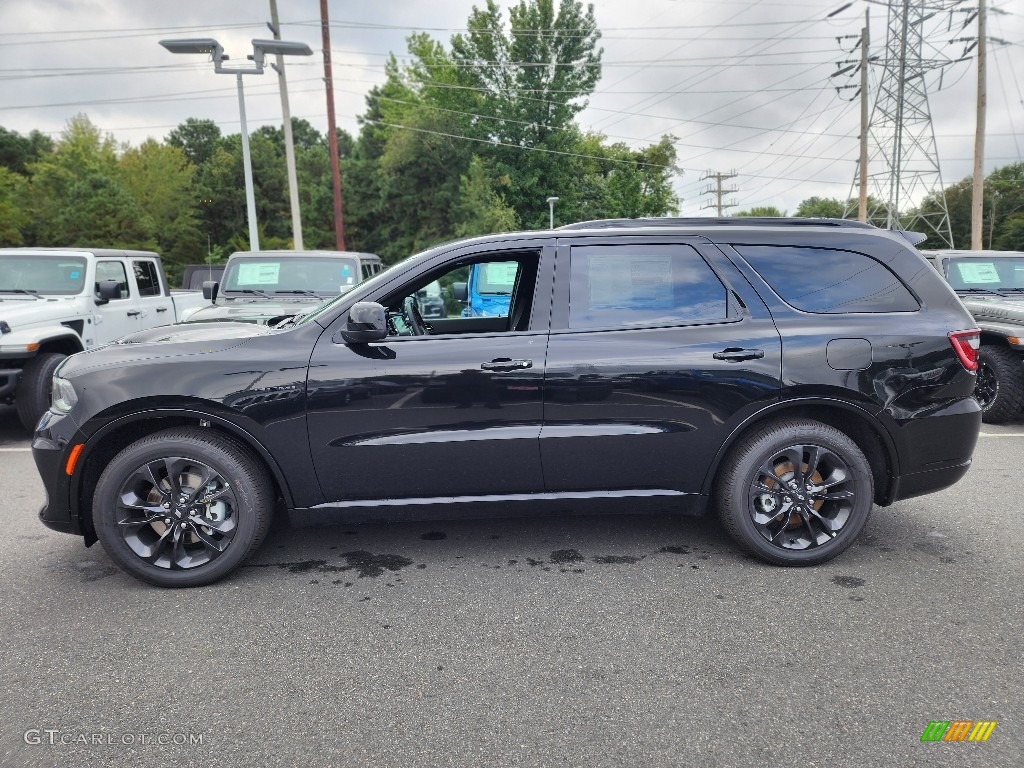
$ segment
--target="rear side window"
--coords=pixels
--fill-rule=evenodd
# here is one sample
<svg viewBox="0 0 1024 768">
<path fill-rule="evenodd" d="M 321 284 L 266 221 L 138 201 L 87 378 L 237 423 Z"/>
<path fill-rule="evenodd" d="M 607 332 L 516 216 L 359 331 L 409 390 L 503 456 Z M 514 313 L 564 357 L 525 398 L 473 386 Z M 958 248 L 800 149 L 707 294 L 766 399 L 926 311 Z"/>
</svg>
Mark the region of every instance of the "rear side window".
<svg viewBox="0 0 1024 768">
<path fill-rule="evenodd" d="M 576 246 L 571 251 L 569 328 L 628 327 L 671 325 L 725 320 L 727 316 L 727 294 L 723 283 L 697 252 L 685 246 Z"/>
<path fill-rule="evenodd" d="M 133 261 L 133 267 L 140 296 L 156 296 L 161 295 L 161 289 L 155 263 L 150 261 Z"/>
<path fill-rule="evenodd" d="M 855 252 L 809 247 L 736 245 L 735 248 L 781 298 L 794 308 L 808 312 L 833 314 L 846 313 L 910 312 L 919 310 L 919 303 L 896 275 L 885 266 L 871 257 Z"/>
</svg>

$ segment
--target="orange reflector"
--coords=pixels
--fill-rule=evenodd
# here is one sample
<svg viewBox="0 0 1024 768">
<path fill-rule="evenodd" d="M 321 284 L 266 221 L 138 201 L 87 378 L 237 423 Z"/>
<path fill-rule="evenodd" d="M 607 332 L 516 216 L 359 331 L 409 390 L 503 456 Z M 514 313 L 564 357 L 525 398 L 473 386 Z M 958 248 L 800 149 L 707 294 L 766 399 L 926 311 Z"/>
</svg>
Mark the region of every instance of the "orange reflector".
<svg viewBox="0 0 1024 768">
<path fill-rule="evenodd" d="M 39 349 L 39 343 L 30 343 L 26 345 L 26 351 L 31 352 L 35 351 Z"/>
<path fill-rule="evenodd" d="M 84 444 L 76 444 L 69 453 L 65 468 L 66 475 L 70 476 L 73 474 L 77 461 L 84 447 Z"/>
<path fill-rule="evenodd" d="M 1020 345 L 1022 340 L 1018 337 L 1010 336 L 1006 338 L 1010 344 L 1015 345 Z"/>
</svg>

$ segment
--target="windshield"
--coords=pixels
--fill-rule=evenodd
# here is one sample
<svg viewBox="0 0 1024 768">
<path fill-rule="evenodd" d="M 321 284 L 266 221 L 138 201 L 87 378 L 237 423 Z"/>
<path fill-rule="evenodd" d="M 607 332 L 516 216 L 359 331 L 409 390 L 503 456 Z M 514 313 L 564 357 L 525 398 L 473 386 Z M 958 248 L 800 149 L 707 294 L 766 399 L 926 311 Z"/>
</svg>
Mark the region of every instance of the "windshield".
<svg viewBox="0 0 1024 768">
<path fill-rule="evenodd" d="M 35 253 L 30 255 L 5 254 L 0 256 L 0 294 L 25 293 L 44 295 L 79 295 L 85 286 L 86 260 L 81 257 Z"/>
<path fill-rule="evenodd" d="M 223 293 L 239 292 L 246 293 L 257 292 L 269 295 L 293 295 L 314 294 L 320 296 L 333 296 L 346 292 L 356 285 L 360 279 L 358 261 L 353 257 L 297 257 L 289 256 L 282 258 L 238 258 L 230 261 L 225 271 L 221 289 Z"/>
<path fill-rule="evenodd" d="M 392 277 L 390 273 L 398 266 L 407 262 L 407 258 L 406 262 L 402 262 L 386 267 L 371 278 L 365 280 L 360 283 L 360 291 L 365 290 L 370 291 L 378 286 L 388 282 Z M 339 302 L 343 300 L 343 296 L 339 296 L 332 300 L 325 302 L 313 310 L 302 315 L 296 322 L 297 325 L 303 325 L 313 321 L 317 318 L 331 311 Z"/>
<path fill-rule="evenodd" d="M 994 292 L 1018 289 L 1024 290 L 1024 255 L 959 258 L 949 258 L 947 266 L 947 280 L 955 290 L 968 291 L 974 289 L 980 289 Z"/>
<path fill-rule="evenodd" d="M 477 294 L 511 295 L 515 282 L 519 262 L 512 261 L 510 262 L 493 262 L 476 265 L 475 271 L 475 286 Z"/>
</svg>

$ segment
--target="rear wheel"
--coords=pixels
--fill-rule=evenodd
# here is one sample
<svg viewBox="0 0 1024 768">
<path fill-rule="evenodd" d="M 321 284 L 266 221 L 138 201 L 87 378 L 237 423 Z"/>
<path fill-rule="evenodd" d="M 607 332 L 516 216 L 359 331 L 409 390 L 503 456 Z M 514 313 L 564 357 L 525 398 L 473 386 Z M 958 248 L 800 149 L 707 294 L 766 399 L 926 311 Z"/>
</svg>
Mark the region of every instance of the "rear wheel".
<svg viewBox="0 0 1024 768">
<path fill-rule="evenodd" d="M 839 430 L 819 422 L 795 419 L 771 423 L 746 436 L 726 457 L 716 482 L 715 499 L 720 517 L 726 530 L 742 548 L 771 563 L 782 565 L 813 565 L 832 559 L 851 545 L 867 521 L 873 502 L 873 482 L 869 464 L 857 444 Z"/>
<path fill-rule="evenodd" d="M 57 368 L 67 355 L 59 353 L 42 353 L 31 359 L 24 367 L 21 379 L 15 394 L 16 409 L 20 422 L 27 429 L 33 432 L 39 420 L 51 405 L 52 377 Z"/>
<path fill-rule="evenodd" d="M 1001 423 L 1018 415 L 1024 403 L 1024 368 L 1020 354 L 1000 346 L 984 345 L 979 352 L 975 396 L 982 408 L 982 420 L 987 423 Z"/>
<path fill-rule="evenodd" d="M 130 574 L 157 586 L 191 587 L 212 583 L 234 570 L 258 548 L 270 525 L 275 498 L 264 468 L 247 449 L 219 433 L 197 429 L 173 429 L 148 436 L 128 446 L 112 460 L 98 481 L 93 504 L 93 517 L 96 534 L 111 558 Z"/>
</svg>

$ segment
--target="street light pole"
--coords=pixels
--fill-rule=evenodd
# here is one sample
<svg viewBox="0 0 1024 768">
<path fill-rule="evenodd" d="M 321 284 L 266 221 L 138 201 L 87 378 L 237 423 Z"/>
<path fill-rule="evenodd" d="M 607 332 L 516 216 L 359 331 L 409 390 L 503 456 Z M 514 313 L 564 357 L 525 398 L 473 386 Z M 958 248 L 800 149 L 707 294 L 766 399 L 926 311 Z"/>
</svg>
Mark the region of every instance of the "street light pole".
<svg viewBox="0 0 1024 768">
<path fill-rule="evenodd" d="M 246 190 L 249 237 L 251 251 L 259 250 L 259 244 L 251 159 L 244 102 L 242 74 L 263 74 L 266 59 L 267 54 L 288 55 L 312 55 L 312 50 L 304 43 L 276 40 L 252 39 L 254 54 L 249 57 L 253 63 L 253 67 L 239 68 L 223 67 L 223 62 L 229 59 L 219 42 L 211 38 L 195 38 L 158 41 L 162 47 L 175 54 L 209 54 L 215 66 L 215 72 L 219 74 L 235 74 L 237 78 L 243 159 Z"/>
<path fill-rule="evenodd" d="M 236 73 L 241 129 L 241 136 L 246 193 L 250 250 L 259 251 L 259 245 L 251 159 L 245 109 L 242 73 Z"/>
<path fill-rule="evenodd" d="M 556 196 L 552 196 L 547 198 L 550 210 L 550 228 L 554 230 L 554 208 L 555 204 L 560 198 Z"/>
</svg>

